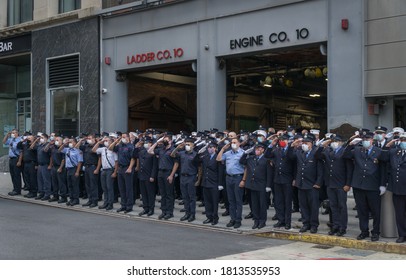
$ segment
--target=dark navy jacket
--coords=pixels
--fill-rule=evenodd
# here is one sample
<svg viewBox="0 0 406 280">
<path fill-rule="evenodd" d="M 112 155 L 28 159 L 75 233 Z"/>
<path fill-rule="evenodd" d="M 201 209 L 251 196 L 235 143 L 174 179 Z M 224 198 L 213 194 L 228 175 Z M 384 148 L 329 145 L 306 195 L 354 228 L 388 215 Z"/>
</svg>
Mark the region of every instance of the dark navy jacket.
<svg viewBox="0 0 406 280">
<path fill-rule="evenodd" d="M 145 148 L 139 148 L 138 151 L 137 155 L 139 162 L 138 176 L 139 180 L 144 181 L 149 181 L 150 178 L 155 178 L 157 177 L 158 165 L 158 161 L 155 155 L 153 155 L 149 154 Z"/>
<path fill-rule="evenodd" d="M 289 155 L 294 152 L 292 147 L 288 147 L 285 152 L 282 148 L 274 146 L 276 147 L 270 148 L 268 147 L 264 155 L 267 158 L 272 159 L 274 166 L 274 183 L 279 184 L 292 184 L 295 174 L 295 160 Z"/>
<path fill-rule="evenodd" d="M 296 186 L 300 189 L 306 190 L 313 189 L 314 185 L 322 186 L 323 182 L 323 164 L 318 155 L 317 150 L 318 152 L 318 147 L 314 146 L 306 158 L 306 153 L 299 149 L 294 150 L 291 156 L 296 159 L 297 163 L 296 180 Z"/>
<path fill-rule="evenodd" d="M 223 176 L 224 176 L 224 167 L 221 162 L 216 161 L 217 153 L 214 153 L 212 157 L 211 156 L 207 151 L 206 152 L 200 155 L 200 160 L 202 164 L 202 177 L 201 186 L 205 187 L 206 188 L 218 188 L 219 185 L 221 185 Z"/>
<path fill-rule="evenodd" d="M 328 147 L 328 148 L 321 149 L 321 157 L 325 162 L 325 177 L 324 175 L 326 186 L 330 188 L 341 188 L 347 185 L 351 186 L 352 177 L 353 169 L 353 165 L 352 161 L 343 157 L 345 150 L 343 146 L 336 152 L 332 149 Z"/>
<path fill-rule="evenodd" d="M 255 155 L 250 155 L 244 154 L 240 159 L 240 164 L 245 165 L 246 171 L 246 177 L 245 188 L 255 191 L 265 191 L 266 187 L 271 187 L 272 181 L 272 170 L 271 165 L 269 160 L 263 156 L 258 159 Z"/>
</svg>

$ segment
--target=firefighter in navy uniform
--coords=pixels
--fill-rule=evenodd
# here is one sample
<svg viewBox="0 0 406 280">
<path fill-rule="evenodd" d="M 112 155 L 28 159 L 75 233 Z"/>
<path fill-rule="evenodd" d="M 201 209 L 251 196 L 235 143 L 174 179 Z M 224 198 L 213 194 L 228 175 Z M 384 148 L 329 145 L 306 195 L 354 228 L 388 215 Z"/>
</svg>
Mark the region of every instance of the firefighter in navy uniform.
<svg viewBox="0 0 406 280">
<path fill-rule="evenodd" d="M 38 165 L 37 169 L 38 195 L 35 199 L 45 201 L 51 200 L 51 195 L 52 191 L 51 186 L 51 169 L 52 165 L 51 160 L 51 152 L 45 149 L 47 145 L 48 139 L 48 135 L 46 134 L 39 133 L 40 136 L 36 138 L 37 139 L 31 143 L 30 149 L 35 149 L 37 152 L 37 159 Z M 36 143 L 39 142 L 39 144 Z"/>
<path fill-rule="evenodd" d="M 319 191 L 323 181 L 323 164 L 317 155 L 318 148 L 314 144 L 315 137 L 311 134 L 303 135 L 303 142 L 300 149 L 298 149 L 298 144 L 301 140 L 297 140 L 291 144 L 297 149 L 292 154 L 292 158 L 296 158 L 297 164 L 296 185 L 298 189 L 299 199 L 299 205 L 301 210 L 303 222 L 303 227 L 298 231 L 305 232 L 310 229 L 310 233 L 317 233 L 319 222 Z"/>
<path fill-rule="evenodd" d="M 386 190 L 385 186 L 386 184 L 387 173 L 381 160 L 384 158 L 384 154 L 381 149 L 373 145 L 373 140 L 374 134 L 370 132 L 363 132 L 362 137 L 362 146 L 355 146 L 355 142 L 350 143 L 345 150 L 344 158 L 353 159 L 354 167 L 351 186 L 353 188 L 354 196 L 357 208 L 361 233 L 357 237 L 358 241 L 369 237 L 369 212 L 371 212 L 373 220 L 373 228 L 371 232 L 371 241 L 379 241 L 380 228 L 381 196 Z"/>
<path fill-rule="evenodd" d="M 406 241 L 406 171 L 406 133 L 401 133 L 398 139 L 394 139 L 387 144 L 392 147 L 389 151 L 385 153 L 385 159 L 388 163 L 390 170 L 390 174 L 388 186 L 388 190 L 393 193 L 393 203 L 395 211 L 396 224 L 398 232 L 398 238 L 395 243 L 402 243 Z"/>
<path fill-rule="evenodd" d="M 52 165 L 51 173 L 52 189 L 53 196 L 51 201 L 56 201 L 59 203 L 67 203 L 67 191 L 66 178 L 66 174 L 64 166 L 65 165 L 64 154 L 59 151 L 59 147 L 61 146 L 63 141 L 61 137 L 57 136 L 54 136 L 54 139 L 49 142 L 45 150 L 49 149 L 51 153 Z"/>
<path fill-rule="evenodd" d="M 284 134 L 275 139 L 274 139 L 265 152 L 265 157 L 272 159 L 274 166 L 274 179 L 275 201 L 274 203 L 276 214 L 278 221 L 273 227 L 285 227 L 285 229 L 291 229 L 292 205 L 293 188 L 292 184 L 295 174 L 295 161 L 288 155 L 293 152 L 293 148 L 288 143 L 289 135 Z"/>
<path fill-rule="evenodd" d="M 222 164 L 216 160 L 217 155 L 216 148 L 217 150 L 217 145 L 214 139 L 207 145 L 207 150 L 199 156 L 202 164 L 202 177 L 201 184 L 203 188 L 203 192 L 205 204 L 206 219 L 203 224 L 211 223 L 211 225 L 217 225 L 219 218 L 218 214 L 219 198 L 219 188 L 223 175 L 224 169 Z"/>
<path fill-rule="evenodd" d="M 139 141 L 136 145 L 136 150 L 138 150 L 137 157 L 136 171 L 137 171 L 139 180 L 140 188 L 142 199 L 143 211 L 139 213 L 139 216 L 146 215 L 151 217 L 154 213 L 156 193 L 156 181 L 158 169 L 158 160 L 155 156 L 148 153 L 148 149 L 152 146 L 152 138 L 146 137 Z"/>
<path fill-rule="evenodd" d="M 240 187 L 244 187 L 250 189 L 251 193 L 251 199 L 252 211 L 254 223 L 251 229 L 260 229 L 266 226 L 268 202 L 266 193 L 271 191 L 272 177 L 272 171 L 270 161 L 263 156 L 266 149 L 266 143 L 257 143 L 255 146 L 255 153 L 252 155 L 245 153 L 240 159 L 240 163 L 245 166 L 244 175 L 240 183 Z"/>
<path fill-rule="evenodd" d="M 343 145 L 343 139 L 337 135 L 332 135 L 331 138 L 323 143 L 324 148 L 321 150 L 321 157 L 325 162 L 325 180 L 327 188 L 327 193 L 332 214 L 332 225 L 331 230 L 327 233 L 331 235 L 343 236 L 346 233 L 348 221 L 347 200 L 347 193 L 351 188 L 351 184 L 353 169 L 353 164 L 350 160 L 343 158 L 345 148 Z"/>
<path fill-rule="evenodd" d="M 37 176 L 37 172 L 36 168 L 37 164 L 37 151 L 29 148 L 34 140 L 34 136 L 28 132 L 24 134 L 26 138 L 21 142 L 18 143 L 17 148 L 21 149 L 22 153 L 23 169 L 24 177 L 26 178 L 26 182 L 29 190 L 28 194 L 24 195 L 24 197 L 29 198 L 35 198 L 37 195 L 38 189 Z"/>
</svg>

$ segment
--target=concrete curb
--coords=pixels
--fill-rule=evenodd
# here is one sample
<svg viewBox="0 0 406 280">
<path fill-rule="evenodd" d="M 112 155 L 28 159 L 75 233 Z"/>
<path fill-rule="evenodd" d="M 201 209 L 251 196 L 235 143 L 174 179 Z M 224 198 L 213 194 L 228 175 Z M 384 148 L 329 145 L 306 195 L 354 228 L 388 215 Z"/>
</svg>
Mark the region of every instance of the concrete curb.
<svg viewBox="0 0 406 280">
<path fill-rule="evenodd" d="M 329 235 L 314 234 L 290 232 L 270 231 L 271 232 L 260 233 L 256 233 L 253 235 L 268 238 L 272 238 L 304 242 L 312 243 L 331 246 L 338 246 L 346 248 L 358 249 L 363 250 L 370 250 L 388 253 L 402 254 L 406 254 L 406 244 L 399 244 L 391 242 L 385 242 L 381 241 L 373 242 L 366 240 L 358 240 L 351 238 L 347 237 L 327 236 Z"/>
</svg>

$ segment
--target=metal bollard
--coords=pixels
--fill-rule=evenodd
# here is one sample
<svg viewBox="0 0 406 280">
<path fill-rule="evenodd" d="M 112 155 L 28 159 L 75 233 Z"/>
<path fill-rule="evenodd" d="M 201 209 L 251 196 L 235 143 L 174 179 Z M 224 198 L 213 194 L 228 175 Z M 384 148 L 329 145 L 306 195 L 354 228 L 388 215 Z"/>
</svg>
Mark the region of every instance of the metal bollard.
<svg viewBox="0 0 406 280">
<path fill-rule="evenodd" d="M 398 237 L 396 222 L 395 216 L 395 212 L 392 199 L 393 193 L 389 191 L 387 191 L 382 195 L 381 200 L 381 221 L 380 226 L 381 236 L 387 238 L 394 238 Z"/>
</svg>

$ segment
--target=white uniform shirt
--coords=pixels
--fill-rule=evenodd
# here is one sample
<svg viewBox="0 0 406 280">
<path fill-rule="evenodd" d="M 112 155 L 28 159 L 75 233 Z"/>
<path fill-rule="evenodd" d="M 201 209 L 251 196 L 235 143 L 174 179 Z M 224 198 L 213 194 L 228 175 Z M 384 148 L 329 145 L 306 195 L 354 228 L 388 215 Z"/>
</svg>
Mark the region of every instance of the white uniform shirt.
<svg viewBox="0 0 406 280">
<path fill-rule="evenodd" d="M 114 152 L 105 147 L 101 147 L 96 150 L 97 155 L 101 155 L 102 161 L 102 168 L 105 169 L 114 169 L 115 165 L 115 163 L 118 159 L 117 153 Z"/>
</svg>

